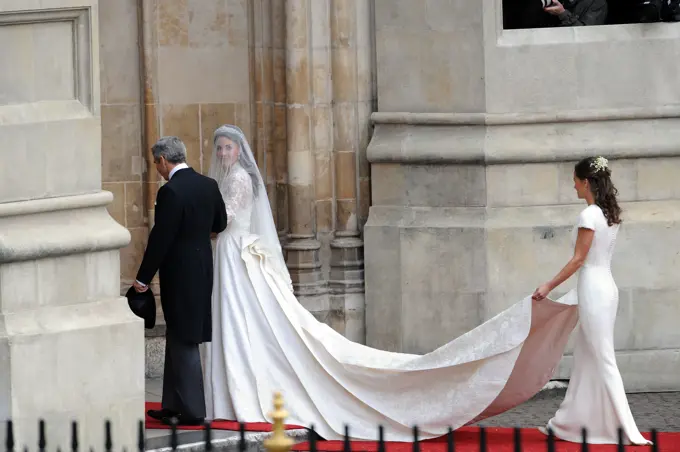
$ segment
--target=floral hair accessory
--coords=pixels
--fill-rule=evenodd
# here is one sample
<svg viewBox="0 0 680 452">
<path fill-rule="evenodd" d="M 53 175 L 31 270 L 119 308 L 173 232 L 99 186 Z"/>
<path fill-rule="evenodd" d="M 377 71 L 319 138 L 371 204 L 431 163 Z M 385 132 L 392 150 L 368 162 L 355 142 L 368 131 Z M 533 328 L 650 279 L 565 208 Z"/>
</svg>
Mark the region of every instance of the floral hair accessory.
<svg viewBox="0 0 680 452">
<path fill-rule="evenodd" d="M 590 167 L 593 168 L 595 173 L 606 170 L 608 167 L 608 160 L 601 156 L 599 156 L 595 158 L 593 162 L 591 162 Z"/>
</svg>

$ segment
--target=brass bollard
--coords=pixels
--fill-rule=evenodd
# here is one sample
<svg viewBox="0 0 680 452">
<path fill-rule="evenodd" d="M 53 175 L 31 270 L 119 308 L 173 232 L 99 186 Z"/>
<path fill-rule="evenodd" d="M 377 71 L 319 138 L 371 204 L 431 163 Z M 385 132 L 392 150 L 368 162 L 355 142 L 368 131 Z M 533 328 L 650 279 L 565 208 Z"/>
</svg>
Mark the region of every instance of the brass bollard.
<svg viewBox="0 0 680 452">
<path fill-rule="evenodd" d="M 268 414 L 273 418 L 273 435 L 268 439 L 264 441 L 264 446 L 268 452 L 288 452 L 291 448 L 293 444 L 293 440 L 285 434 L 284 421 L 288 414 L 283 407 L 284 405 L 283 398 L 280 392 L 275 392 L 273 397 L 274 411 Z"/>
</svg>

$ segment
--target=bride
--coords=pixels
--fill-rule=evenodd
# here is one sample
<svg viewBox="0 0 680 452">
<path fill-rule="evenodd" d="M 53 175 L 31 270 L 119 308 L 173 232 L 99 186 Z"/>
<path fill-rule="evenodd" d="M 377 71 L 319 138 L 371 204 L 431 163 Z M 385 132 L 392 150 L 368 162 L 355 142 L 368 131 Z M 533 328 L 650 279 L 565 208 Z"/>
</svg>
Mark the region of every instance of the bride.
<svg viewBox="0 0 680 452">
<path fill-rule="evenodd" d="M 202 348 L 208 419 L 228 419 L 246 422 L 267 422 L 272 393 L 283 391 L 291 424 L 314 426 L 319 435 L 329 440 L 343 438 L 346 423 L 353 439 L 376 439 L 378 425 L 384 426 L 386 440 L 412 441 L 412 426 L 417 425 L 422 439 L 445 435 L 449 427 L 454 429 L 500 413 L 519 405 L 537 393 L 551 377 L 578 318 L 575 291 L 569 293 L 556 302 L 546 298 L 539 300 L 528 296 L 473 330 L 422 356 L 376 350 L 350 341 L 313 317 L 296 299 L 282 253 L 264 185 L 245 135 L 238 127 L 226 125 L 216 129 L 210 174 L 219 184 L 228 213 L 228 228 L 217 237 L 212 305 L 213 315 L 213 340 Z M 626 430 L 634 441 L 639 433 L 632 426 Z"/>
</svg>

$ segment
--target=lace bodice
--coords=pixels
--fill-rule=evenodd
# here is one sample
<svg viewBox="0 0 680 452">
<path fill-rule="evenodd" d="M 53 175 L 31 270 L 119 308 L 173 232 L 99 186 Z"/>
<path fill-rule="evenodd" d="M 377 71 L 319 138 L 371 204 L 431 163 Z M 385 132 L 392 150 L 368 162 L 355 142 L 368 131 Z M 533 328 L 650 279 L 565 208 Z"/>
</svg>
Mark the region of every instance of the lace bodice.
<svg viewBox="0 0 680 452">
<path fill-rule="evenodd" d="M 251 177 L 244 168 L 236 164 L 231 170 L 224 182 L 220 184 L 220 189 L 226 206 L 228 226 L 226 232 L 237 235 L 241 235 L 250 232 L 251 217 L 253 206 L 253 190 Z"/>
<path fill-rule="evenodd" d="M 583 267 L 610 267 L 619 225 L 609 226 L 605 217 L 599 206 L 595 205 L 590 205 L 581 212 L 573 232 L 573 242 L 575 243 L 579 227 L 594 230 L 594 237 Z"/>
</svg>

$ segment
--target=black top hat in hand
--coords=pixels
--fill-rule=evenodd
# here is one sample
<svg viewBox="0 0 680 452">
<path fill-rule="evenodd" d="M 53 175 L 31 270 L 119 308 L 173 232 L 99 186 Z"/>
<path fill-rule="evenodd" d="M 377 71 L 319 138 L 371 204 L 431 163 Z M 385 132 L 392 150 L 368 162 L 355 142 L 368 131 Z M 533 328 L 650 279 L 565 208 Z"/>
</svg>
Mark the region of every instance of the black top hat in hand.
<svg viewBox="0 0 680 452">
<path fill-rule="evenodd" d="M 134 287 L 130 287 L 126 294 L 126 296 L 130 308 L 133 313 L 144 320 L 145 328 L 150 329 L 154 328 L 156 321 L 156 306 L 154 294 L 149 287 L 145 292 L 138 293 Z"/>
</svg>

